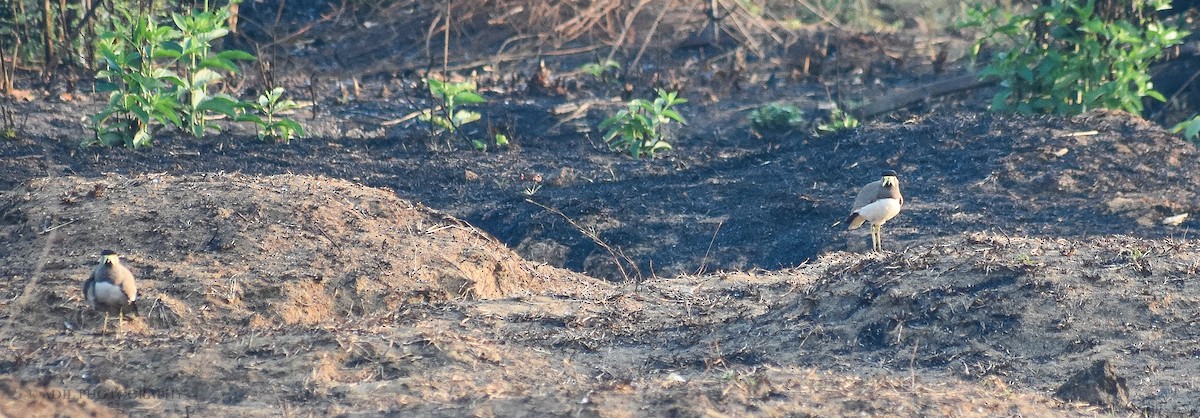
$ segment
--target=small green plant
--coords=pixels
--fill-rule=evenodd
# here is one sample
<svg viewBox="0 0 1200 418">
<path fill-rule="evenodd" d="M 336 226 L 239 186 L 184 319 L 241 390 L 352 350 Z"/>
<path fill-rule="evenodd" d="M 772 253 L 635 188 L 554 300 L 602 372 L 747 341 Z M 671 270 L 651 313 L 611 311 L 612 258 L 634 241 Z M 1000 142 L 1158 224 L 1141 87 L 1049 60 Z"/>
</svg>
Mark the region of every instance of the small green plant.
<svg viewBox="0 0 1200 418">
<path fill-rule="evenodd" d="M 459 133 L 462 127 L 469 123 L 477 121 L 481 118 L 481 113 L 463 108 L 461 106 L 484 103 L 487 101 L 476 92 L 476 85 L 473 81 L 455 82 L 447 82 L 427 77 L 426 82 L 435 105 L 424 110 L 418 119 L 430 124 L 438 134 L 445 133 L 454 134 Z M 476 148 L 483 142 L 471 141 Z"/>
<path fill-rule="evenodd" d="M 817 125 L 818 134 L 819 132 L 831 133 L 858 127 L 860 123 L 854 116 L 838 107 L 834 107 L 831 111 L 829 118 Z"/>
<path fill-rule="evenodd" d="M 1170 130 L 1174 133 L 1183 133 L 1184 139 L 1193 142 L 1200 142 L 1200 114 L 1190 119 L 1177 124 Z"/>
<path fill-rule="evenodd" d="M 1142 100 L 1145 96 L 1164 102 L 1164 97 L 1153 89 L 1148 68 L 1168 48 L 1179 43 L 1188 32 L 1159 22 L 1154 12 L 1170 8 L 1170 0 L 1151 0 L 1128 2 L 1104 2 L 1104 9 L 1098 9 L 1096 0 L 1050 0 L 1042 2 L 1026 14 L 1010 15 L 998 8 L 972 10 L 963 27 L 982 27 L 985 35 L 974 44 L 975 55 L 984 46 L 997 46 L 1001 49 L 980 72 L 980 76 L 999 78 L 1000 88 L 991 103 L 993 109 L 1032 113 L 1075 114 L 1094 108 L 1119 109 L 1139 115 L 1143 108 Z"/>
<path fill-rule="evenodd" d="M 610 80 L 615 72 L 620 69 L 620 64 L 614 60 L 608 59 L 608 60 L 593 62 L 584 64 L 578 69 L 582 72 L 591 75 L 592 77 L 606 81 Z"/>
<path fill-rule="evenodd" d="M 786 135 L 802 127 L 804 114 L 798 107 L 789 104 L 771 103 L 757 108 L 748 116 L 752 130 L 760 137 L 772 138 Z"/>
<path fill-rule="evenodd" d="M 509 147 L 509 136 L 504 135 L 504 133 L 497 133 L 497 135 L 492 137 L 493 141 L 496 142 L 496 148 L 502 148 Z M 487 143 L 479 139 L 470 139 L 470 145 L 475 148 L 476 151 L 487 151 Z"/>
<path fill-rule="evenodd" d="M 300 108 L 293 100 L 283 98 L 284 88 L 276 87 L 270 91 L 259 96 L 256 102 L 249 103 L 244 106 L 247 112 L 237 117 L 238 121 L 250 122 L 256 125 L 259 139 L 268 141 L 283 142 L 288 142 L 293 139 L 305 135 L 303 127 L 295 121 L 283 115 Z"/>
<path fill-rule="evenodd" d="M 1027 253 L 1021 253 L 1014 256 L 1014 260 L 1020 264 L 1027 267 L 1036 265 L 1039 263 L 1033 259 L 1032 255 Z"/>
<path fill-rule="evenodd" d="M 1131 263 L 1137 264 L 1141 262 L 1143 259 L 1149 255 L 1149 253 L 1139 248 L 1128 248 L 1121 251 L 1129 259 Z"/>
<path fill-rule="evenodd" d="M 0 98 L 0 138 L 8 140 L 16 139 L 17 135 L 17 130 L 15 114 L 11 108 L 10 103 L 8 98 Z"/>
<path fill-rule="evenodd" d="M 611 149 L 625 151 L 635 158 L 640 158 L 644 155 L 652 158 L 656 152 L 669 149 L 671 145 L 664 139 L 666 126 L 673 121 L 682 124 L 687 123 L 683 117 L 672 108 L 688 101 L 679 97 L 677 92 L 668 92 L 659 88 L 657 98 L 653 101 L 642 99 L 634 99 L 627 103 L 627 107 L 603 121 L 600 126 L 600 130 L 606 130 L 604 138 Z"/>
</svg>

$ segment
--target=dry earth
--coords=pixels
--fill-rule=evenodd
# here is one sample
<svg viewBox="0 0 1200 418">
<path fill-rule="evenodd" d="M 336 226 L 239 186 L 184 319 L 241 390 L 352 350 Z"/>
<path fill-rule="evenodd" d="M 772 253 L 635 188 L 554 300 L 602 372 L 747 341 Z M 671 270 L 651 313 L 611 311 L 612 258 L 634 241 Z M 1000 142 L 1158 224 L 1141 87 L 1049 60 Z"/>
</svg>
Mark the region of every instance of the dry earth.
<svg viewBox="0 0 1200 418">
<path fill-rule="evenodd" d="M 834 252 L 794 269 L 660 278 L 619 286 L 558 269 L 527 263 L 471 226 L 374 189 L 337 180 L 301 176 L 149 175 L 134 177 L 40 179 L 4 195 L 4 234 L 10 244 L 5 258 L 8 370 L 21 379 L 46 379 L 128 413 L 273 415 L 280 409 L 300 414 L 520 415 L 536 411 L 557 415 L 817 415 L 882 414 L 963 416 L 1092 414 L 1104 410 L 1063 403 L 1048 396 L 1064 379 L 1096 358 L 1111 359 L 1130 380 L 1130 399 L 1144 411 L 1190 414 L 1195 395 L 1196 351 L 1196 248 L 1189 242 L 1113 237 L 1090 241 L 1050 240 L 975 233 L 880 256 Z M 142 283 L 142 315 L 115 333 L 99 333 L 100 315 L 84 308 L 78 286 L 94 250 L 119 243 Z"/>
</svg>

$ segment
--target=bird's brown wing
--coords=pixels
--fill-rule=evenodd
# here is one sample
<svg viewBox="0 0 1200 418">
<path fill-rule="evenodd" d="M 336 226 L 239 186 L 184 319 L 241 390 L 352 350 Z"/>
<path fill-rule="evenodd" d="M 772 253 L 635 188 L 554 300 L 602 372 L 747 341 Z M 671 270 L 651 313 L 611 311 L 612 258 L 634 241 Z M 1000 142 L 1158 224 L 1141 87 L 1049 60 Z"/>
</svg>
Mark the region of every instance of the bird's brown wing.
<svg viewBox="0 0 1200 418">
<path fill-rule="evenodd" d="M 879 194 L 882 189 L 882 180 L 878 180 L 862 187 L 859 192 L 851 209 L 852 213 L 871 203 L 877 200 Z"/>
<path fill-rule="evenodd" d="M 113 266 L 109 273 L 110 274 L 114 284 L 119 285 L 127 299 L 127 301 L 131 303 L 136 300 L 137 294 L 136 284 L 130 271 L 122 265 L 117 264 Z"/>
<path fill-rule="evenodd" d="M 846 221 L 851 231 L 861 226 L 867 220 L 863 217 L 858 215 L 857 211 L 863 207 L 877 200 L 879 194 L 882 189 L 882 180 L 878 180 L 862 187 L 859 192 L 851 209 L 851 213 Z"/>
</svg>

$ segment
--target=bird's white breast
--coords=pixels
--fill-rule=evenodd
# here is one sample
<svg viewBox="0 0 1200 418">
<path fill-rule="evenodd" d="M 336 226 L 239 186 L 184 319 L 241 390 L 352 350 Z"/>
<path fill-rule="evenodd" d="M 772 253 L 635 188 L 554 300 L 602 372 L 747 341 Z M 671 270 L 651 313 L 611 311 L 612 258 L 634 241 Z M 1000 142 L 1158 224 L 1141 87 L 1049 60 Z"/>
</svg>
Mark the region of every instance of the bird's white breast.
<svg viewBox="0 0 1200 418">
<path fill-rule="evenodd" d="M 125 304 L 128 303 L 128 299 L 120 287 L 114 285 L 108 282 L 99 282 L 99 281 L 94 284 L 94 297 L 96 302 L 107 305 Z"/>
<path fill-rule="evenodd" d="M 881 199 L 862 207 L 856 211 L 859 215 L 865 218 L 871 223 L 875 225 L 881 225 L 896 216 L 901 211 L 901 200 L 893 198 Z"/>
</svg>

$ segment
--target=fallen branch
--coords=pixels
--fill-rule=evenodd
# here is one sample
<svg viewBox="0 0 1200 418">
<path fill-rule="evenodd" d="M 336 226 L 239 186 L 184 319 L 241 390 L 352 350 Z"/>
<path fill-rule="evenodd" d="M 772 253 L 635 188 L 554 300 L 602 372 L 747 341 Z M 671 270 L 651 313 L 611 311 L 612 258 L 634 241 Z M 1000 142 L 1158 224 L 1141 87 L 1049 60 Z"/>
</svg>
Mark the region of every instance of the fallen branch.
<svg viewBox="0 0 1200 418">
<path fill-rule="evenodd" d="M 994 78 L 980 79 L 977 73 L 973 72 L 940 81 L 887 95 L 850 110 L 854 114 L 860 119 L 865 119 L 903 108 L 915 102 L 930 98 L 967 90 L 975 89 L 993 84 L 998 80 Z"/>
</svg>

